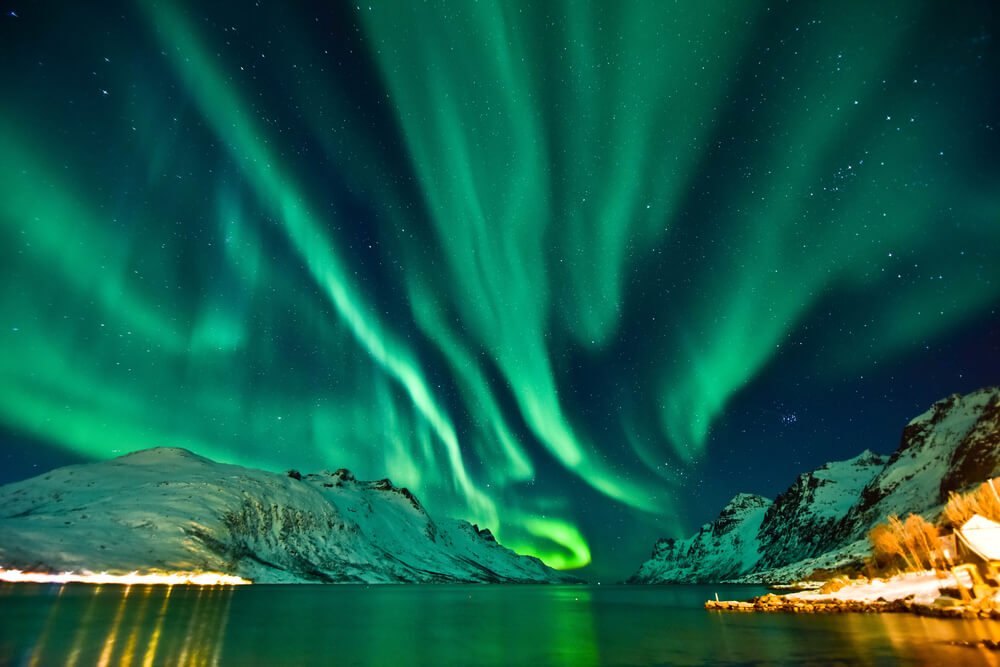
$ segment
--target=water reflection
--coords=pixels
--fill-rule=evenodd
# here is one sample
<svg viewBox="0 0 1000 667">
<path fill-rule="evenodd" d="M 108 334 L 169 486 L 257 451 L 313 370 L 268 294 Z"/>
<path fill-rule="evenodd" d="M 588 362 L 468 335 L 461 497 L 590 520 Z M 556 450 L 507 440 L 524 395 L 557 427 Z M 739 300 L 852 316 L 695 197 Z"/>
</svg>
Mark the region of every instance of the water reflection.
<svg viewBox="0 0 1000 667">
<path fill-rule="evenodd" d="M 473 665 L 740 664 L 1000 664 L 996 653 L 974 645 L 981 640 L 1000 640 L 1000 622 L 926 619 L 909 615 L 822 615 L 710 613 L 701 606 L 716 589 L 700 587 L 417 586 L 245 586 L 234 588 L 143 586 L 89 586 L 71 585 L 0 585 L 0 664 L 35 665 L 253 665 L 318 664 Z M 724 592 L 727 597 L 746 599 L 760 590 L 734 587 Z"/>
<path fill-rule="evenodd" d="M 591 590 L 583 587 L 519 586 L 433 586 L 391 585 L 331 587 L 303 586 L 257 586 L 239 590 L 229 618 L 230 636 L 240 635 L 240 641 L 226 641 L 224 659 L 239 664 L 276 665 L 298 662 L 307 664 L 484 665 L 601 665 Z"/>
<path fill-rule="evenodd" d="M 0 664 L 53 665 L 144 665 L 210 665 L 219 663 L 233 589 L 229 587 L 116 586 L 10 584 L 0 588 L 3 630 L 0 634 Z"/>
<path fill-rule="evenodd" d="M 1000 667 L 1000 654 L 981 645 L 984 640 L 995 642 L 1000 641 L 1000 625 L 996 621 L 979 619 L 946 620 L 897 614 L 884 614 L 879 617 L 882 628 L 900 655 L 905 656 L 915 663 L 932 664 L 927 650 L 913 639 L 918 637 L 934 646 L 933 662 L 937 664 L 980 664 Z"/>
<path fill-rule="evenodd" d="M 983 647 L 982 641 L 1000 639 L 1000 623 L 989 620 L 962 620 L 930 618 L 907 614 L 815 614 L 711 612 L 711 635 L 716 638 L 715 644 L 705 656 L 705 662 L 711 662 L 709 656 L 722 663 L 894 665 L 1000 665 L 1000 654 Z"/>
</svg>

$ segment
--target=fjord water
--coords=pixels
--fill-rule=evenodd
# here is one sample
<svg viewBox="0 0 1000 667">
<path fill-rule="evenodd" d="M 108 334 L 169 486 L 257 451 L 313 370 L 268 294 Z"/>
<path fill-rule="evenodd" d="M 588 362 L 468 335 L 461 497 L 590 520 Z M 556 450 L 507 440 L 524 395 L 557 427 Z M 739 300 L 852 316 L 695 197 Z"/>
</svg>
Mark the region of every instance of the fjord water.
<svg viewBox="0 0 1000 667">
<path fill-rule="evenodd" d="M 762 588 L 727 586 L 524 586 L 503 585 L 255 586 L 222 588 L 7 584 L 0 587 L 0 663 L 5 665 L 198 664 L 273 665 L 523 665 L 874 664 L 991 664 L 1000 662 L 995 654 L 960 643 L 1000 638 L 1000 623 L 930 619 L 901 614 L 847 615 L 736 614 L 704 611 L 702 602 L 718 593 L 721 598 L 742 599 L 764 592 Z"/>
</svg>

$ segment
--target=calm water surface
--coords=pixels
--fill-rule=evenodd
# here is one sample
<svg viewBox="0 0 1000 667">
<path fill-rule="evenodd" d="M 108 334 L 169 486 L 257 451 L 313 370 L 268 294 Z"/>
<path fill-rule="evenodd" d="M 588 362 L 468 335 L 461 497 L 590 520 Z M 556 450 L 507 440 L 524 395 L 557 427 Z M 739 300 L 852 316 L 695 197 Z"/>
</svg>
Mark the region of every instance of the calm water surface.
<svg viewBox="0 0 1000 667">
<path fill-rule="evenodd" d="M 1000 655 L 985 650 L 958 646 L 954 642 L 1000 638 L 1000 622 L 927 619 L 908 615 L 835 615 L 735 614 L 704 611 L 702 603 L 717 592 L 724 599 L 744 599 L 764 591 L 756 587 L 712 586 L 639 587 L 635 586 L 252 586 L 231 588 L 20 585 L 0 585 L 0 663 L 7 665 L 164 665 L 189 664 L 278 665 L 637 665 L 764 664 L 937 665 L 1000 664 Z"/>
</svg>

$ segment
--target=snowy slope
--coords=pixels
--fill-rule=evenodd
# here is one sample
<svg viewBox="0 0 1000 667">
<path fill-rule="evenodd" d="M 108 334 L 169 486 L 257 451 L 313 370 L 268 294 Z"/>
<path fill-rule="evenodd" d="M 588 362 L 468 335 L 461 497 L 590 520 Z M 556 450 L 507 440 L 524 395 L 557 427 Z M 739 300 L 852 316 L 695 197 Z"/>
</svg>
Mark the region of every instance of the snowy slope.
<svg viewBox="0 0 1000 667">
<path fill-rule="evenodd" d="M 632 583 L 692 583 L 724 580 L 736 577 L 752 568 L 760 558 L 757 536 L 761 524 L 771 504 L 769 499 L 750 494 L 738 494 L 725 507 L 715 521 L 705 525 L 693 536 L 683 540 L 661 539 L 656 543 L 651 557 L 628 582 Z"/>
<path fill-rule="evenodd" d="M 637 582 L 656 583 L 737 580 L 747 582 L 782 582 L 803 578 L 818 569 L 832 569 L 862 560 L 868 553 L 867 531 L 890 514 L 920 513 L 934 519 L 947 499 L 948 492 L 964 490 L 1000 473 L 1000 387 L 978 390 L 966 396 L 954 395 L 940 401 L 905 426 L 899 448 L 888 460 L 869 451 L 847 461 L 830 463 L 800 476 L 791 487 L 770 503 L 759 520 L 748 515 L 743 522 L 719 521 L 732 512 L 732 502 L 724 509 L 719 519 L 685 540 L 659 540 L 651 557 L 630 580 Z M 749 539 L 746 535 L 756 525 L 756 531 Z"/>
<path fill-rule="evenodd" d="M 927 513 L 936 512 L 947 500 L 948 492 L 962 490 L 1000 473 L 1000 388 L 987 388 L 962 396 L 956 394 L 937 402 L 928 410 L 911 421 L 904 429 L 900 444 L 882 472 L 863 490 L 859 501 L 850 511 L 836 531 L 836 537 L 841 543 L 863 538 L 870 527 L 890 514 Z"/>
<path fill-rule="evenodd" d="M 815 470 L 801 475 L 791 487 L 779 496 L 766 515 L 758 537 L 761 547 L 762 557 L 754 569 L 764 570 L 785 565 L 792 562 L 817 556 L 829 550 L 830 533 L 857 502 L 861 492 L 885 466 L 886 458 L 867 450 L 856 457 L 845 461 L 828 463 Z"/>
<path fill-rule="evenodd" d="M 260 582 L 559 582 L 576 580 L 547 567 L 536 558 L 518 555 L 496 543 L 489 532 L 457 520 L 434 521 L 408 490 L 394 487 L 389 481 L 359 482 L 346 469 L 299 478 L 210 461 L 183 449 L 156 447 L 104 462 L 64 467 L 32 479 L 0 487 L 0 566 L 31 571 L 208 571 L 230 573 Z"/>
</svg>

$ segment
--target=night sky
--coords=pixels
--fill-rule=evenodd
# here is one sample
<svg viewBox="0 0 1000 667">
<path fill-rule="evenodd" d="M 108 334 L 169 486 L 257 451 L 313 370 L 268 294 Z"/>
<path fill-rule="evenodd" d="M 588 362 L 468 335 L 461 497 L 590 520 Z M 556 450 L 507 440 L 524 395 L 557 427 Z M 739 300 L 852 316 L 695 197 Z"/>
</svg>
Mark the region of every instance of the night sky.
<svg viewBox="0 0 1000 667">
<path fill-rule="evenodd" d="M 387 477 L 414 490 L 433 514 L 459 516 L 493 528 L 502 543 L 598 580 L 623 579 L 646 558 L 656 537 L 689 534 L 740 490 L 774 496 L 804 470 L 863 451 L 892 452 L 904 424 L 940 397 L 1000 382 L 1000 69 L 995 2 L 614 2 L 370 1 L 363 4 L 138 0 L 83 3 L 1 0 L 0 37 L 0 482 L 14 481 L 66 463 L 102 459 L 150 446 L 181 446 L 218 460 L 276 470 L 350 467 L 361 478 Z"/>
</svg>

